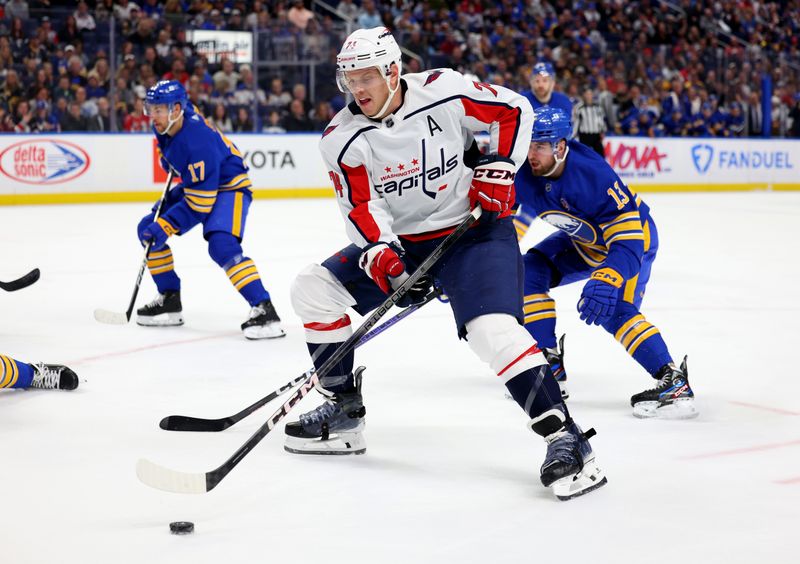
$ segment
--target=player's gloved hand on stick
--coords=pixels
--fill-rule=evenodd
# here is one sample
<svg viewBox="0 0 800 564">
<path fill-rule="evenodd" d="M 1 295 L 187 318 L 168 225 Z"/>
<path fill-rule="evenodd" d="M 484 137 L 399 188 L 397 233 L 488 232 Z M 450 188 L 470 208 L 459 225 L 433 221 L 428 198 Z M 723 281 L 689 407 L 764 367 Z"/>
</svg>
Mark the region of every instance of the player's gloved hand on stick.
<svg viewBox="0 0 800 564">
<path fill-rule="evenodd" d="M 383 242 L 377 242 L 364 248 L 359 260 L 359 265 L 384 293 L 389 294 L 395 286 L 401 284 L 408 276 L 405 265 L 400 257 L 401 249 Z"/>
<path fill-rule="evenodd" d="M 152 240 L 151 250 L 156 251 L 164 247 L 169 237 L 177 233 L 177 230 L 165 218 L 161 218 L 149 224 L 141 233 L 140 239 L 143 245 Z"/>
<path fill-rule="evenodd" d="M 468 196 L 471 209 L 480 204 L 483 211 L 481 220 L 490 222 L 494 221 L 504 212 L 511 208 L 514 203 L 514 181 L 516 173 L 518 167 L 510 159 L 493 155 L 488 155 L 479 159 L 474 169 L 473 177 Z"/>
<path fill-rule="evenodd" d="M 609 319 L 616 307 L 619 291 L 624 281 L 623 277 L 613 269 L 605 267 L 594 271 L 584 287 L 577 308 L 580 314 L 580 319 L 585 321 L 589 325 L 593 324 L 600 325 Z"/>
</svg>

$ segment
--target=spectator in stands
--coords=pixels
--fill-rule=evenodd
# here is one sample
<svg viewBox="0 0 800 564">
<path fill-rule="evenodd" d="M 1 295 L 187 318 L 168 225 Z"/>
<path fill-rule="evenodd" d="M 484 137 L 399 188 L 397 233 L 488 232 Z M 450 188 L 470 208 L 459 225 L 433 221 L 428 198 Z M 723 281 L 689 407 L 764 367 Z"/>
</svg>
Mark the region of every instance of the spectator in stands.
<svg viewBox="0 0 800 564">
<path fill-rule="evenodd" d="M 59 43 L 73 45 L 81 38 L 81 33 L 77 26 L 75 16 L 71 14 L 66 17 L 63 27 L 58 32 Z"/>
<path fill-rule="evenodd" d="M 748 102 L 745 113 L 746 115 L 745 123 L 746 137 L 761 137 L 763 129 L 763 119 L 760 95 L 755 90 L 749 94 Z"/>
<path fill-rule="evenodd" d="M 171 70 L 164 74 L 162 78 L 164 80 L 176 80 L 185 85 L 189 79 L 189 75 L 185 68 L 185 61 L 181 58 L 176 58 L 172 61 Z"/>
<path fill-rule="evenodd" d="M 23 0 L 8 0 L 5 6 L 5 17 L 10 19 L 17 18 L 21 20 L 25 20 L 29 19 L 29 7 L 27 2 Z"/>
<path fill-rule="evenodd" d="M 745 118 L 743 113 L 742 106 L 739 102 L 733 102 L 730 106 L 730 110 L 727 116 L 725 129 L 726 133 L 725 136 L 736 137 L 743 137 L 745 130 Z"/>
<path fill-rule="evenodd" d="M 789 117 L 792 121 L 792 122 L 787 135 L 792 138 L 800 138 L 800 92 L 796 92 L 793 97 L 793 105 L 789 112 Z"/>
<path fill-rule="evenodd" d="M 164 8 L 159 0 L 144 0 L 142 7 L 141 6 L 143 14 L 149 18 L 160 19 L 161 15 L 163 14 Z"/>
<path fill-rule="evenodd" d="M 233 94 L 233 102 L 238 105 L 242 105 L 251 106 L 255 97 L 259 105 L 266 105 L 266 95 L 263 89 L 257 87 L 251 67 L 245 63 L 239 66 L 240 80 L 238 87 Z"/>
<path fill-rule="evenodd" d="M 142 17 L 136 22 L 134 31 L 128 36 L 128 40 L 136 46 L 140 52 L 147 46 L 154 46 L 157 40 L 156 29 L 156 20 L 148 17 Z"/>
<path fill-rule="evenodd" d="M 292 7 L 288 10 L 287 19 L 296 27 L 301 31 L 305 30 L 310 20 L 314 18 L 314 13 L 306 7 L 303 0 L 294 0 L 292 3 Z"/>
<path fill-rule="evenodd" d="M 89 11 L 88 4 L 84 1 L 78 2 L 77 10 L 73 14 L 76 23 L 76 27 L 80 32 L 87 31 L 94 31 L 96 27 L 96 23 L 94 18 Z"/>
<path fill-rule="evenodd" d="M 100 97 L 97 101 L 98 112 L 92 117 L 88 119 L 88 130 L 95 132 L 107 132 L 111 131 L 111 112 L 109 100 L 105 97 Z"/>
<path fill-rule="evenodd" d="M 239 106 L 237 113 L 236 122 L 234 130 L 237 132 L 252 132 L 254 127 L 253 121 L 250 117 L 250 113 L 246 107 Z"/>
<path fill-rule="evenodd" d="M 2 90 L 0 90 L 0 104 L 8 108 L 13 108 L 23 97 L 24 93 L 22 85 L 19 80 L 18 73 L 13 69 L 9 69 L 6 73 L 5 81 Z"/>
<path fill-rule="evenodd" d="M 158 34 L 158 38 L 154 47 L 159 57 L 165 59 L 170 56 L 171 49 L 174 43 L 169 33 L 166 29 L 161 29 Z"/>
<path fill-rule="evenodd" d="M 137 96 L 134 101 L 133 108 L 131 112 L 125 117 L 123 127 L 126 132 L 150 132 L 151 129 L 149 117 L 144 114 L 144 108 L 143 99 Z"/>
<path fill-rule="evenodd" d="M 113 9 L 114 11 L 114 16 L 118 19 L 124 21 L 129 21 L 138 14 L 139 10 L 139 6 L 135 3 L 127 0 L 117 0 L 117 2 Z M 138 12 L 135 16 L 133 12 Z"/>
<path fill-rule="evenodd" d="M 312 131 L 324 131 L 327 126 L 333 118 L 335 114 L 333 112 L 329 103 L 325 101 L 319 101 L 315 106 L 312 115 Z"/>
<path fill-rule="evenodd" d="M 86 131 L 88 128 L 88 122 L 86 118 L 81 115 L 81 110 L 80 105 L 75 101 L 73 101 L 68 104 L 68 112 L 62 116 L 60 124 L 62 132 L 77 131 Z"/>
<path fill-rule="evenodd" d="M 86 89 L 83 87 L 77 87 L 75 94 L 75 100 L 79 105 L 81 109 L 81 116 L 87 118 L 87 124 L 88 122 L 88 118 L 90 118 L 97 114 L 98 109 L 95 101 L 88 98 Z"/>
<path fill-rule="evenodd" d="M 214 106 L 213 114 L 209 120 L 212 125 L 219 131 L 224 133 L 233 132 L 233 125 L 231 120 L 227 113 L 227 110 L 224 104 L 219 103 Z"/>
<path fill-rule="evenodd" d="M 50 112 L 47 104 L 39 100 L 36 100 L 34 118 L 31 124 L 31 131 L 35 133 L 45 133 L 58 131 L 59 126 L 58 121 L 53 113 Z"/>
<path fill-rule="evenodd" d="M 163 14 L 164 14 L 164 18 L 167 22 L 182 23 L 185 16 L 182 0 L 167 0 L 164 5 Z"/>
<path fill-rule="evenodd" d="M 28 133 L 32 131 L 30 125 L 33 118 L 33 113 L 27 101 L 21 100 L 17 105 L 15 110 L 14 131 L 16 133 Z"/>
<path fill-rule="evenodd" d="M 261 130 L 265 133 L 286 133 L 286 129 L 281 125 L 282 118 L 280 112 L 276 110 L 271 110 L 268 116 L 268 120 L 267 125 Z"/>
<path fill-rule="evenodd" d="M 187 91 L 189 102 L 193 104 L 196 107 L 200 114 L 205 116 L 210 114 L 209 109 L 209 94 L 211 93 L 205 90 L 199 78 L 193 75 L 190 79 Z"/>
<path fill-rule="evenodd" d="M 381 17 L 376 8 L 373 0 L 363 0 L 362 7 L 357 18 L 358 27 L 363 28 L 372 28 L 381 26 L 383 23 Z"/>
<path fill-rule="evenodd" d="M 358 16 L 360 11 L 358 7 L 353 0 L 341 0 L 336 7 L 337 11 L 341 13 L 346 19 L 351 20 L 355 20 Z"/>
<path fill-rule="evenodd" d="M 276 77 L 271 80 L 269 93 L 267 96 L 267 106 L 275 106 L 282 109 L 286 107 L 292 99 L 292 95 L 285 91 L 283 85 L 282 78 Z"/>
<path fill-rule="evenodd" d="M 287 132 L 313 131 L 313 125 L 305 111 L 301 100 L 293 99 L 289 106 L 289 112 L 283 119 L 281 123 Z"/>
<path fill-rule="evenodd" d="M 305 85 L 301 83 L 298 83 L 293 86 L 292 93 L 292 101 L 299 101 L 302 105 L 304 114 L 308 116 L 312 108 L 312 104 L 307 98 L 307 91 Z"/>
<path fill-rule="evenodd" d="M 210 13 L 210 17 L 203 22 L 200 26 L 200 29 L 207 30 L 221 30 L 225 28 L 225 23 L 222 16 L 220 10 L 216 9 L 212 9 Z"/>
<path fill-rule="evenodd" d="M 224 80 L 227 82 L 228 87 L 231 91 L 235 90 L 238 86 L 240 75 L 239 73 L 235 71 L 234 63 L 229 58 L 223 58 L 221 65 L 221 69 L 213 74 L 213 80 L 215 87 L 219 81 Z"/>
<path fill-rule="evenodd" d="M 192 78 L 196 78 L 198 85 L 205 94 L 209 94 L 213 89 L 213 80 L 210 74 L 207 70 L 207 67 L 202 60 L 198 60 L 195 64 L 193 69 Z"/>
</svg>

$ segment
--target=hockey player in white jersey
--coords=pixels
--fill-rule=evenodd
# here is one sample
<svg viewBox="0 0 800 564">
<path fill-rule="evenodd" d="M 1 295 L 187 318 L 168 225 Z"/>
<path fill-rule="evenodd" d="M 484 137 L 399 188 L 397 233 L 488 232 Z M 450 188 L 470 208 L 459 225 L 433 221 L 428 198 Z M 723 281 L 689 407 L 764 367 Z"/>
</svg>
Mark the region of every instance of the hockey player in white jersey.
<svg viewBox="0 0 800 564">
<path fill-rule="evenodd" d="M 494 371 L 529 418 L 529 427 L 547 440 L 547 453 L 539 478 L 563 500 L 598 488 L 607 481 L 596 462 L 588 440 L 594 430 L 583 432 L 571 418 L 552 373 L 539 347 L 522 325 L 522 261 L 510 214 L 514 202 L 513 181 L 517 170 L 526 160 L 534 111 L 526 99 L 502 87 L 470 80 L 448 68 L 401 76 L 401 53 L 391 33 L 385 28 L 357 30 L 347 38 L 337 59 L 339 89 L 352 94 L 355 101 L 338 113 L 323 134 L 320 149 L 329 172 L 351 244 L 319 264 L 310 265 L 299 274 L 292 287 L 292 304 L 304 324 L 307 343 L 315 366 L 320 367 L 352 333 L 348 307 L 364 315 L 382 303 L 390 291 L 405 280 L 421 261 L 479 204 L 483 216 L 429 271 L 449 297 L 459 336 L 467 340 L 471 349 Z M 364 454 L 365 409 L 361 392 L 362 367 L 355 370 L 352 352 L 320 380 L 325 403 L 286 426 L 286 451 L 301 454 Z M 464 151 L 472 142 L 472 131 L 490 131 L 490 153 L 465 166 Z M 421 299 L 429 292 L 430 279 L 407 294 L 410 302 Z"/>
</svg>

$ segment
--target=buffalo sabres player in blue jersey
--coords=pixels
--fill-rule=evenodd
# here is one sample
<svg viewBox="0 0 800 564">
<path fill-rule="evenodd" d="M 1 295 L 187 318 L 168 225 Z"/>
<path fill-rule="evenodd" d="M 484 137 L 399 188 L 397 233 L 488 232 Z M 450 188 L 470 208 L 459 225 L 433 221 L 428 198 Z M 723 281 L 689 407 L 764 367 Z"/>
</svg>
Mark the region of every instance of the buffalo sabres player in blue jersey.
<svg viewBox="0 0 800 564">
<path fill-rule="evenodd" d="M 61 365 L 39 363 L 35 364 L 26 363 L 5 355 L 0 354 L 0 389 L 7 388 L 23 389 L 27 388 L 73 390 L 79 386 L 78 376 L 68 367 Z"/>
<path fill-rule="evenodd" d="M 351 93 L 355 100 L 332 119 L 320 142 L 320 151 L 329 172 L 351 244 L 299 273 L 292 287 L 292 303 L 304 326 L 308 348 L 318 368 L 353 334 L 348 308 L 364 315 L 377 308 L 478 204 L 484 211 L 479 221 L 429 271 L 449 296 L 457 330 L 480 359 L 488 364 L 527 416 L 529 427 L 547 441 L 547 453 L 539 475 L 543 484 L 564 500 L 600 487 L 606 482 L 588 440 L 592 431 L 583 432 L 571 418 L 547 362 L 531 335 L 522 327 L 522 259 L 510 215 L 514 175 L 525 158 L 533 116 L 530 104 L 520 95 L 496 85 L 471 81 L 449 68 L 401 76 L 401 51 L 389 30 L 383 27 L 357 30 L 347 38 L 337 58 L 337 82 L 341 91 Z M 362 454 L 367 450 L 363 434 L 366 412 L 361 392 L 362 368 L 354 369 L 353 350 L 319 381 L 325 402 L 286 426 L 286 451 L 298 454 Z M 464 164 L 464 149 L 474 131 L 490 130 L 492 140 L 489 151 L 472 169 Z M 418 284 L 408 297 L 422 300 L 428 288 Z"/>
<path fill-rule="evenodd" d="M 530 249 L 525 256 L 525 326 L 541 346 L 546 348 L 546 355 L 562 386 L 562 395 L 566 395 L 563 347 L 557 348 L 555 334 L 556 315 L 555 302 L 548 293 L 551 288 L 582 280 L 586 280 L 577 308 L 586 324 L 600 325 L 625 347 L 627 351 L 657 382 L 656 386 L 630 398 L 635 416 L 646 418 L 689 418 L 697 415 L 693 393 L 688 383 L 686 360 L 677 368 L 659 331 L 639 311 L 658 246 L 658 235 L 648 207 L 637 194 L 624 184 L 605 160 L 588 147 L 570 139 L 572 127 L 569 117 L 559 108 L 545 107 L 536 110 L 527 164 L 522 167 L 516 177 L 517 200 L 559 230 Z"/>
<path fill-rule="evenodd" d="M 234 144 L 205 120 L 187 100 L 186 91 L 178 81 L 161 81 L 147 92 L 145 109 L 151 118 L 164 168 L 170 167 L 183 181 L 169 191 L 163 214 L 154 222 L 154 211 L 143 218 L 137 228 L 141 242 L 153 241 L 148 257 L 148 267 L 160 294 L 151 304 L 137 310 L 137 324 L 149 326 L 183 325 L 180 295 L 180 280 L 174 269 L 173 256 L 166 240 L 173 234 L 181 235 L 201 223 L 210 256 L 225 272 L 233 285 L 251 306 L 249 319 L 241 325 L 247 339 L 275 338 L 285 336 L 278 316 L 253 260 L 244 255 L 241 245 L 248 210 L 252 199 L 251 184 L 241 154 Z"/>
</svg>

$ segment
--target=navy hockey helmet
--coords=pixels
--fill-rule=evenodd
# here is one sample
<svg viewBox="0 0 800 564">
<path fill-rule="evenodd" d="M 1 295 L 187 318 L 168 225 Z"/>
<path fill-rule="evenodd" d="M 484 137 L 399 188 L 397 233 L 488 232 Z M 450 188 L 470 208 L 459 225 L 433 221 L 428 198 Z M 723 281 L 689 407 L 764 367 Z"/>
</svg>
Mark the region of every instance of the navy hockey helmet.
<svg viewBox="0 0 800 564">
<path fill-rule="evenodd" d="M 560 108 L 549 106 L 543 106 L 534 110 L 534 124 L 532 129 L 531 142 L 543 142 L 556 143 L 562 139 L 570 140 L 572 133 L 572 125 L 570 117 Z"/>
<path fill-rule="evenodd" d="M 173 80 L 164 80 L 157 83 L 149 89 L 146 94 L 145 105 L 146 110 L 157 105 L 166 105 L 171 111 L 175 104 L 180 104 L 182 110 L 186 109 L 188 102 L 186 90 L 180 82 Z"/>
</svg>

